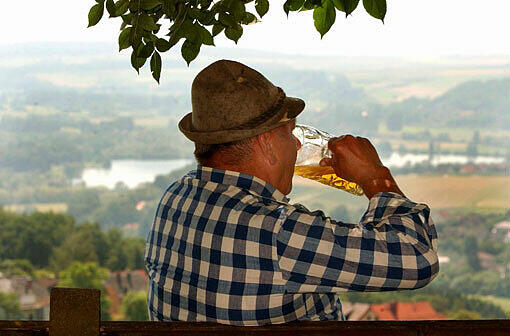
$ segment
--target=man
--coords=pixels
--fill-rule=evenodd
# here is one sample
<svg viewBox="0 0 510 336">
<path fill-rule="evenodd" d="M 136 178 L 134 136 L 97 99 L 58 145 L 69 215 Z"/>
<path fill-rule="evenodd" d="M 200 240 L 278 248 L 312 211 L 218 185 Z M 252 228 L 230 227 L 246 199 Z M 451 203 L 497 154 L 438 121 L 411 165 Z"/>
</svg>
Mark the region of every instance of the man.
<svg viewBox="0 0 510 336">
<path fill-rule="evenodd" d="M 240 63 L 224 60 L 213 63 L 197 75 L 192 86 L 192 111 L 181 120 L 178 127 L 194 144 L 198 167 L 168 188 L 162 198 L 147 242 L 146 259 L 150 285 L 148 299 L 150 319 L 164 321 L 208 321 L 237 325 L 260 325 L 305 320 L 343 320 L 340 301 L 336 293 L 342 291 L 378 291 L 420 288 L 430 282 L 438 272 L 437 234 L 426 205 L 414 203 L 405 197 L 395 182 L 389 170 L 383 166 L 374 148 L 367 139 L 348 135 L 332 139 L 329 143 L 333 159 L 323 159 L 320 165 L 331 165 L 338 175 L 359 184 L 370 201 L 360 224 L 348 224 L 326 216 L 320 211 L 311 212 L 302 205 L 289 203 L 285 195 L 290 194 L 296 154 L 300 144 L 292 133 L 296 117 L 304 108 L 303 100 L 288 97 L 258 72 Z"/>
</svg>

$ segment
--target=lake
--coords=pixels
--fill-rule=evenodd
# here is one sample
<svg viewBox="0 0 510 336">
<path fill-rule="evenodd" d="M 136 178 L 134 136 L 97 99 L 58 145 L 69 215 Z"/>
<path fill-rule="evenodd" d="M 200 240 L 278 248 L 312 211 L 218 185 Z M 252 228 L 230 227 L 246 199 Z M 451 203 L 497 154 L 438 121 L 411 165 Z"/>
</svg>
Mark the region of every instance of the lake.
<svg viewBox="0 0 510 336">
<path fill-rule="evenodd" d="M 469 158 L 463 155 L 444 154 L 446 155 L 435 155 L 431 163 L 432 165 L 436 166 L 440 164 L 465 164 L 471 161 L 472 163 L 479 164 L 495 164 L 504 163 L 505 161 L 504 157 L 480 156 L 473 158 Z M 408 165 L 412 166 L 417 164 L 426 162 L 429 158 L 429 154 L 413 154 L 409 153 L 405 154 L 401 154 L 394 152 L 388 157 L 382 157 L 381 160 L 383 164 L 390 168 L 395 167 L 402 167 Z"/>
<path fill-rule="evenodd" d="M 128 188 L 133 188 L 141 183 L 148 182 L 153 182 L 157 175 L 167 174 L 172 171 L 183 167 L 193 162 L 191 159 L 177 159 L 173 160 L 112 160 L 110 168 L 106 169 L 98 168 L 88 168 L 83 171 L 80 181 L 85 183 L 87 187 L 105 186 L 113 189 L 118 182 L 123 182 Z M 402 167 L 406 165 L 414 165 L 428 161 L 428 154 L 401 154 L 394 152 L 390 156 L 381 158 L 382 162 L 389 168 L 396 167 Z M 432 161 L 433 165 L 452 163 L 463 164 L 469 162 L 469 157 L 462 155 L 436 155 Z M 471 161 L 475 163 L 495 164 L 504 162 L 504 157 L 496 157 L 480 156 Z"/>
<path fill-rule="evenodd" d="M 88 187 L 106 186 L 111 189 L 119 182 L 123 183 L 129 188 L 133 188 L 137 186 L 141 183 L 149 182 L 153 182 L 156 176 L 166 174 L 174 170 L 179 169 L 193 162 L 191 159 L 176 159 L 172 160 L 112 160 L 110 168 L 106 169 L 100 168 L 85 168 L 80 179 Z"/>
</svg>

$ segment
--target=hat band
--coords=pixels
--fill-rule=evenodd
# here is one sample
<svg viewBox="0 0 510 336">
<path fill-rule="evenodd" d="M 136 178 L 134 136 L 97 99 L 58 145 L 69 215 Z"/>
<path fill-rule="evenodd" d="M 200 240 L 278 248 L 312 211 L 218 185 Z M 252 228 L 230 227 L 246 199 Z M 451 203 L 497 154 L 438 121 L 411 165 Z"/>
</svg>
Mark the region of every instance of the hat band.
<svg viewBox="0 0 510 336">
<path fill-rule="evenodd" d="M 231 129 L 233 130 L 237 130 L 250 129 L 255 127 L 270 119 L 277 111 L 281 109 L 284 103 L 286 96 L 283 90 L 279 87 L 277 87 L 278 91 L 279 97 L 273 106 L 270 107 L 267 111 L 260 115 L 242 124 Z"/>
</svg>

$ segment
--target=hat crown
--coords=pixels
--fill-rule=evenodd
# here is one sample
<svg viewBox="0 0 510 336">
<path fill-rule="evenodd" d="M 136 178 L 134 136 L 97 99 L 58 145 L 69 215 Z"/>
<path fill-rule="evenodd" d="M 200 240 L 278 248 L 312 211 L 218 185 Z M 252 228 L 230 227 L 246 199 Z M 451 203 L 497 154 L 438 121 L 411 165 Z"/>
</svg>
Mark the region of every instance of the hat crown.
<svg viewBox="0 0 510 336">
<path fill-rule="evenodd" d="M 264 114 L 276 103 L 280 95 L 279 89 L 275 86 L 261 74 L 255 70 L 238 62 L 226 60 L 221 60 L 211 64 L 200 72 L 193 81 L 191 93 L 192 97 L 192 128 L 199 132 L 234 129 Z"/>
</svg>

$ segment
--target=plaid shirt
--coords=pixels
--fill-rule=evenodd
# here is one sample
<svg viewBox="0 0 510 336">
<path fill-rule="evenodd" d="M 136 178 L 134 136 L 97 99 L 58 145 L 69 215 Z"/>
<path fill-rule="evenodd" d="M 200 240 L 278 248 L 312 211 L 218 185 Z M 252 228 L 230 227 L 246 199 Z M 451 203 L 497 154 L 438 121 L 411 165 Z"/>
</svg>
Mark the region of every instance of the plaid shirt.
<svg viewBox="0 0 510 336">
<path fill-rule="evenodd" d="M 288 199 L 272 186 L 251 175 L 199 166 L 167 189 L 160 202 L 152 228 L 148 236 L 145 257 L 150 282 L 148 298 L 150 320 L 171 321 L 208 321 L 237 325 L 260 325 L 305 320 L 344 320 L 337 291 L 379 291 L 420 288 L 430 282 L 439 271 L 437 252 L 437 234 L 427 206 L 415 203 L 395 193 L 379 193 L 372 198 L 360 224 L 348 224 L 326 217 L 322 211 L 310 211 L 300 204 L 288 204 Z"/>
</svg>

